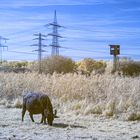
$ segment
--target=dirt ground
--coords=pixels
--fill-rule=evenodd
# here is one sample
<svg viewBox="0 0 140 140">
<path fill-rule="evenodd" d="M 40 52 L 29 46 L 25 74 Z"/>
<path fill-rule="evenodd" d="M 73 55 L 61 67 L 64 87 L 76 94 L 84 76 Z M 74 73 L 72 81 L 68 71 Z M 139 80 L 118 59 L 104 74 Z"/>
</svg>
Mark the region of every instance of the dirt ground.
<svg viewBox="0 0 140 140">
<path fill-rule="evenodd" d="M 134 121 L 136 122 L 131 122 L 113 119 L 107 119 L 99 117 L 88 116 L 82 117 L 83 116 L 78 116 L 62 114 L 60 115 L 58 112 L 59 118 L 55 119 L 54 122 L 53 126 L 44 125 L 39 123 L 42 116 L 38 115 L 34 116 L 35 122 L 36 123 L 32 123 L 27 112 L 26 113 L 25 117 L 24 122 L 21 122 L 21 109 L 10 108 L 6 108 L 2 106 L 0 106 L 0 140 L 81 140 L 130 140 L 137 139 L 135 140 L 140 140 L 140 122 Z"/>
</svg>

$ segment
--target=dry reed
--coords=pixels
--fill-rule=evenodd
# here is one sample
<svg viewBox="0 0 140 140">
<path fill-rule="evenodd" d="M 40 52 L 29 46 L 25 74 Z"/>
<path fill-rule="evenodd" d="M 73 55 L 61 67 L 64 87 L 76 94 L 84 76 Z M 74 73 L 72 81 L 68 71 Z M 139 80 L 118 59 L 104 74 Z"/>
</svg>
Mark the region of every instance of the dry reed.
<svg viewBox="0 0 140 140">
<path fill-rule="evenodd" d="M 33 91 L 47 93 L 51 98 L 54 105 L 59 111 L 64 113 L 68 112 L 85 115 L 92 114 L 98 114 L 108 116 L 116 116 L 121 114 L 125 114 L 129 120 L 135 120 L 135 118 L 138 120 L 140 119 L 140 77 L 130 78 L 132 77 L 122 77 L 108 74 L 100 75 L 91 75 L 89 78 L 83 75 L 71 74 L 58 74 L 54 73 L 53 75 L 46 75 L 34 73 L 24 73 L 19 74 L 11 73 L 0 73 L 0 97 L 1 99 L 0 104 L 5 103 L 5 99 L 9 101 L 12 101 L 16 99 L 21 99 L 23 91 Z M 18 103 L 19 105 L 19 101 L 15 101 Z M 135 114 L 135 117 L 133 115 L 131 114 Z"/>
</svg>

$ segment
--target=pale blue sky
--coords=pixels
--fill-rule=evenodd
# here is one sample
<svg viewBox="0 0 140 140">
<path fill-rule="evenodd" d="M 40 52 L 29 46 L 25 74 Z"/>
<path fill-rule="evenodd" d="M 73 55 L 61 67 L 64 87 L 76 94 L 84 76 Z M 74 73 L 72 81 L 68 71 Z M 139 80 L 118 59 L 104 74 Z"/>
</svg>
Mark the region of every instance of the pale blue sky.
<svg viewBox="0 0 140 140">
<path fill-rule="evenodd" d="M 34 38 L 33 34 L 40 32 L 47 35 L 48 33 L 52 32 L 51 28 L 44 27 L 44 25 L 49 23 L 53 21 L 54 12 L 55 8 L 57 12 L 58 24 L 65 26 L 65 28 L 60 29 L 60 34 L 65 37 L 60 42 L 61 46 L 69 49 L 60 48 L 60 54 L 66 56 L 73 58 L 75 60 L 77 60 L 85 58 L 90 57 L 94 59 L 112 59 L 109 53 L 109 44 L 121 44 L 121 53 L 120 57 L 126 56 L 136 60 L 140 60 L 140 0 L 77 0 L 0 0 L 0 36 L 6 37 L 10 39 L 7 43 L 9 47 L 9 51 L 26 52 L 35 53 L 31 51 L 38 48 L 29 46 L 36 43 L 36 41 L 32 40 Z M 5 50 L 3 53 L 3 59 L 10 60 L 33 60 L 37 59 L 37 55 L 31 54 L 24 54 L 20 53 L 8 52 Z M 44 49 L 48 51 L 44 53 L 44 56 L 47 56 L 51 54 L 51 47 L 46 48 Z M 48 45 L 51 44 L 51 37 L 47 37 L 49 38 L 43 43 Z M 3 41 L 2 43 L 6 45 Z"/>
</svg>

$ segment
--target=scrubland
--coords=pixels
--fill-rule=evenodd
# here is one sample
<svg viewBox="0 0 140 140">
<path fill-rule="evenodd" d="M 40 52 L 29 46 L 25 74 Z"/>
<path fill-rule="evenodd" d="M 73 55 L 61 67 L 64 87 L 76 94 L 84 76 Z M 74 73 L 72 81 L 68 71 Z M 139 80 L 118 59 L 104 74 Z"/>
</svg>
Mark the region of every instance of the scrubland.
<svg viewBox="0 0 140 140">
<path fill-rule="evenodd" d="M 77 115 L 81 114 L 82 115 L 97 114 L 95 115 L 105 116 L 109 117 L 122 118 L 126 120 L 140 120 L 140 77 L 134 77 L 136 78 L 128 77 L 123 77 L 115 75 L 108 74 L 108 73 L 100 75 L 96 75 L 92 74 L 91 76 L 87 76 L 78 74 L 58 74 L 54 73 L 53 75 L 46 75 L 34 73 L 0 73 L 0 104 L 4 104 L 8 107 L 13 106 L 20 107 L 22 103 L 22 95 L 24 91 L 29 91 L 42 92 L 48 94 L 52 101 L 54 106 L 54 108 L 58 109 L 58 112 L 67 113 L 72 113 Z"/>
<path fill-rule="evenodd" d="M 98 73 L 91 73 L 89 77 L 89 75 L 84 75 L 76 73 L 58 74 L 59 73 L 47 74 L 39 74 L 35 72 L 16 73 L 10 72 L 0 72 L 0 139 L 5 140 L 42 140 L 46 139 L 51 140 L 59 139 L 66 140 L 84 139 L 93 140 L 114 140 L 139 139 L 140 125 L 139 121 L 140 119 L 140 76 L 134 77 L 119 76 L 118 74 L 111 74 L 111 68 L 108 64 L 105 73 L 100 74 Z M 35 118 L 36 123 L 32 123 L 27 112 L 24 122 L 21 122 L 21 117 L 22 97 L 25 91 L 43 92 L 47 94 L 50 98 L 55 109 L 57 109 L 58 114 L 59 118 L 54 120 L 53 126 L 39 124 L 41 116 L 37 115 Z"/>
</svg>

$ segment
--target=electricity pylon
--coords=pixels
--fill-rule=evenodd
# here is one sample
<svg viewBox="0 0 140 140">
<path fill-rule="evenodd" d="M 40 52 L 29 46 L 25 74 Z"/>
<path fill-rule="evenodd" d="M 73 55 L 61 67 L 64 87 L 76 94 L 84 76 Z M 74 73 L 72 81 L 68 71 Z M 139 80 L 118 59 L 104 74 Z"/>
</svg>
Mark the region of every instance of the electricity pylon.
<svg viewBox="0 0 140 140">
<path fill-rule="evenodd" d="M 42 44 L 42 40 L 47 40 L 42 37 L 47 37 L 47 36 L 40 33 L 39 34 L 35 34 L 33 35 L 38 37 L 33 39 L 34 40 L 38 40 L 38 44 L 34 44 L 30 46 L 38 46 L 38 49 L 33 51 L 37 51 L 38 53 L 38 72 L 41 73 L 42 73 L 41 63 L 42 57 L 42 52 L 47 52 L 41 48 L 43 47 L 47 47 L 47 45 Z"/>
<path fill-rule="evenodd" d="M 7 38 L 3 38 L 5 37 L 0 36 L 0 62 L 1 64 L 3 60 L 2 56 L 3 58 L 2 53 L 5 47 L 6 48 L 8 49 L 8 46 L 2 44 L 2 41 L 5 41 L 5 44 L 7 40 L 10 40 Z"/>
<path fill-rule="evenodd" d="M 52 44 L 50 45 L 52 48 L 51 56 L 52 54 L 52 56 L 57 55 L 59 55 L 59 48 L 62 46 L 59 46 L 59 38 L 62 38 L 62 36 L 60 36 L 58 32 L 58 28 L 62 27 L 64 26 L 62 26 L 57 23 L 57 18 L 56 11 L 55 9 L 54 17 L 54 21 L 53 22 L 46 25 L 44 26 L 52 26 L 53 32 L 48 34 L 48 36 L 52 36 Z"/>
</svg>

